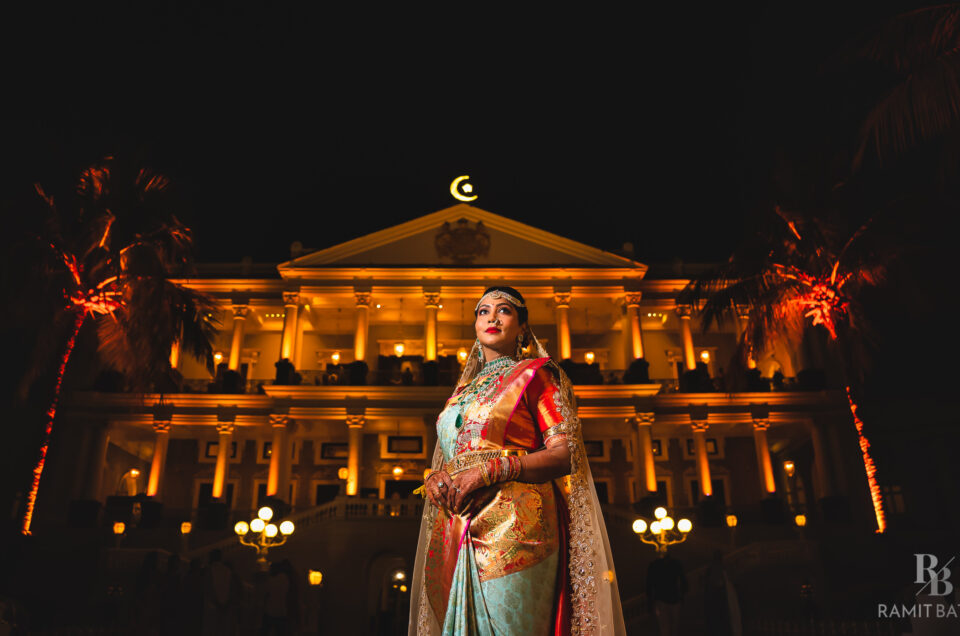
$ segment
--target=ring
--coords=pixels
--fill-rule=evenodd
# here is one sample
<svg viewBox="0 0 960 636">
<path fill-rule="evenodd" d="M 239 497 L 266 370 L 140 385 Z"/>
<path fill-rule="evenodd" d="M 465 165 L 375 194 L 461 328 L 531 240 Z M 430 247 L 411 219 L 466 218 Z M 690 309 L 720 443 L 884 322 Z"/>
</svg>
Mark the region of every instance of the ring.
<svg viewBox="0 0 960 636">
<path fill-rule="evenodd" d="M 445 482 L 441 482 L 438 487 L 438 488 L 442 488 L 446 487 L 446 483 Z"/>
<path fill-rule="evenodd" d="M 454 488 L 457 492 L 461 492 L 461 490 L 458 486 L 454 486 Z"/>
</svg>

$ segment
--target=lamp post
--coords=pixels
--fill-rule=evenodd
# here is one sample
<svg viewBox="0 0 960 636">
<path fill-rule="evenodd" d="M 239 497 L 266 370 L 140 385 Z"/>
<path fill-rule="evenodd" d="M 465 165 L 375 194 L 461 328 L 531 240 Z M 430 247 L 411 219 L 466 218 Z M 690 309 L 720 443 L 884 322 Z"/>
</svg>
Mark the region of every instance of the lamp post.
<svg viewBox="0 0 960 636">
<path fill-rule="evenodd" d="M 692 522 L 684 518 L 675 523 L 673 519 L 667 514 L 667 510 L 663 507 L 657 507 L 653 513 L 657 520 L 648 525 L 644 519 L 638 518 L 633 523 L 633 530 L 643 542 L 655 546 L 658 554 L 666 552 L 668 546 L 685 541 L 692 528 Z"/>
<path fill-rule="evenodd" d="M 271 508 L 264 506 L 258 512 L 258 516 L 250 522 L 240 521 L 235 525 L 234 530 L 242 544 L 252 547 L 258 552 L 257 564 L 260 571 L 265 572 L 269 570 L 269 563 L 267 559 L 268 549 L 282 546 L 294 531 L 294 524 L 288 520 L 283 522 L 278 526 L 270 522 L 274 514 Z"/>
<path fill-rule="evenodd" d="M 727 525 L 730 529 L 730 545 L 731 549 L 735 549 L 735 537 L 736 527 L 738 523 L 738 519 L 736 515 L 732 514 L 728 514 L 726 517 L 726 521 Z"/>
<path fill-rule="evenodd" d="M 192 531 L 192 522 L 188 521 L 183 521 L 180 526 L 181 536 L 181 551 L 184 555 L 188 552 L 189 544 L 189 536 Z"/>
</svg>

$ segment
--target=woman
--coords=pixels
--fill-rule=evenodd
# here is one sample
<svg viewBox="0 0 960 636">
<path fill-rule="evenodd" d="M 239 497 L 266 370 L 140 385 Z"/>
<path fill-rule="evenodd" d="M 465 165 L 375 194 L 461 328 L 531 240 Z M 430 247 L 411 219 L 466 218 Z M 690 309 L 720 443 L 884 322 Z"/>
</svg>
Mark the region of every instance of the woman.
<svg viewBox="0 0 960 636">
<path fill-rule="evenodd" d="M 489 287 L 475 306 L 476 340 L 457 387 L 437 420 L 438 442 L 422 491 L 426 498 L 411 592 L 410 634 L 458 634 L 624 634 L 625 630 L 609 544 L 586 457 L 570 383 L 557 364 L 551 360 L 530 329 L 527 308 L 520 293 L 509 287 Z"/>
</svg>

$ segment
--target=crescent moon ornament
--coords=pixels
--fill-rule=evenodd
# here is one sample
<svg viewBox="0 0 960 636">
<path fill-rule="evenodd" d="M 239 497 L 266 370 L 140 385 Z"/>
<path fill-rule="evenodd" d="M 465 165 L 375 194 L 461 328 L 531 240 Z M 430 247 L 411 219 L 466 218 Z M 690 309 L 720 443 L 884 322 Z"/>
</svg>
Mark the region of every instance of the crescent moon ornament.
<svg viewBox="0 0 960 636">
<path fill-rule="evenodd" d="M 459 191 L 461 188 L 464 193 L 471 193 L 473 189 L 472 185 L 468 183 L 464 183 L 460 189 L 457 187 L 464 181 L 471 178 L 467 175 L 457 177 L 451 184 L 450 189 L 451 195 L 458 200 L 467 202 L 476 200 L 478 195 L 467 196 Z"/>
</svg>

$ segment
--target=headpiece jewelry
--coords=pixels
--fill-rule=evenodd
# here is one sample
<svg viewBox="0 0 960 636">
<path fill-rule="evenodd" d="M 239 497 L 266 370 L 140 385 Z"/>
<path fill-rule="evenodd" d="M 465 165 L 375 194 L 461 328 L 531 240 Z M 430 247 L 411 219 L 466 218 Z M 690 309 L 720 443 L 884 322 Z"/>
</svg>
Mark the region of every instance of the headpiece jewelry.
<svg viewBox="0 0 960 636">
<path fill-rule="evenodd" d="M 501 290 L 493 290 L 481 297 L 475 307 L 475 311 L 477 311 L 484 300 L 488 298 L 495 299 L 500 298 L 506 300 L 517 307 L 525 308 L 525 304 L 512 295 Z"/>
</svg>

